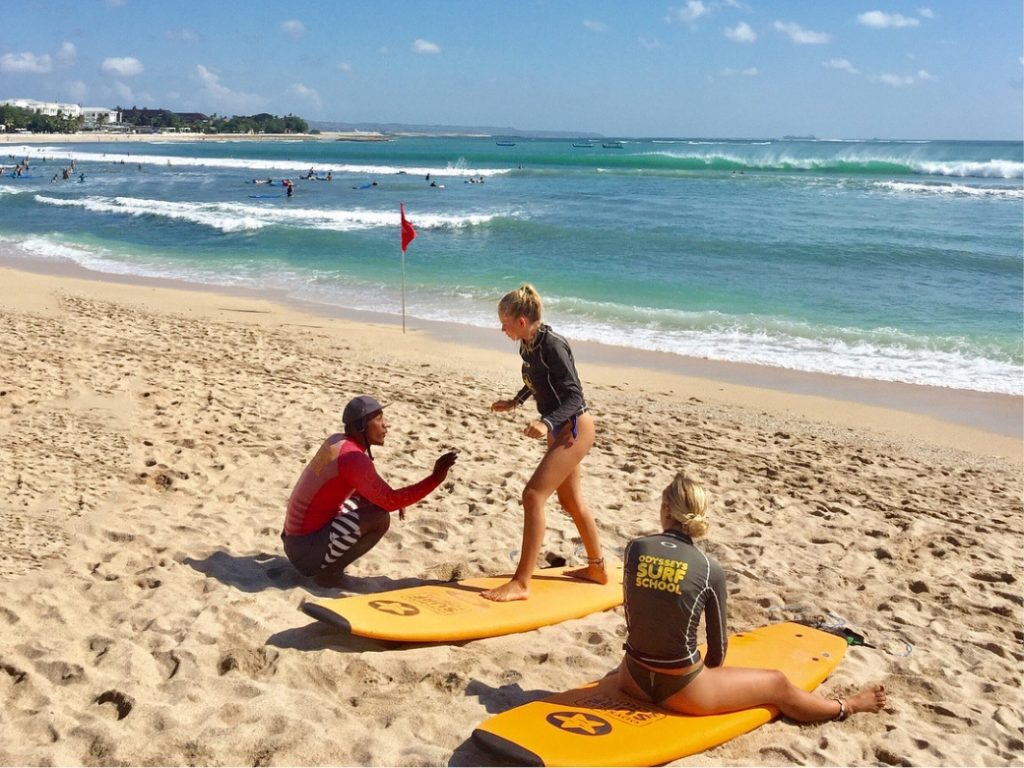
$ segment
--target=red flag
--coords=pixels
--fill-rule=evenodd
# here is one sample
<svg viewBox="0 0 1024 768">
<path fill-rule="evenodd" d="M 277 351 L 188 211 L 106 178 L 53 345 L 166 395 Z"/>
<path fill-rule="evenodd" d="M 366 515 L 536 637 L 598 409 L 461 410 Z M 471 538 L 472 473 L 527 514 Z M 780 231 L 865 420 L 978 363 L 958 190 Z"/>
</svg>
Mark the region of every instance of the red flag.
<svg viewBox="0 0 1024 768">
<path fill-rule="evenodd" d="M 400 203 L 401 219 L 401 249 L 404 254 L 410 242 L 416 237 L 416 233 L 411 223 L 406 219 L 404 209 L 404 203 Z"/>
</svg>

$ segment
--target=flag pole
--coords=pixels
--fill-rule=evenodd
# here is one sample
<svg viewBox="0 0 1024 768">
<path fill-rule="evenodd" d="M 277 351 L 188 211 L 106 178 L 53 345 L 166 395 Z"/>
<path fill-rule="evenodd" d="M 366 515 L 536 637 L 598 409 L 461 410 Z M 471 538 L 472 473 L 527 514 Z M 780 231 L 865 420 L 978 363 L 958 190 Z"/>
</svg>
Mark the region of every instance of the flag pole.
<svg viewBox="0 0 1024 768">
<path fill-rule="evenodd" d="M 404 203 L 400 203 L 400 222 L 401 244 L 401 282 L 402 300 L 402 325 L 403 335 L 406 331 L 405 304 L 405 252 L 408 245 L 416 236 L 415 230 L 410 222 L 406 219 L 404 209 Z"/>
</svg>

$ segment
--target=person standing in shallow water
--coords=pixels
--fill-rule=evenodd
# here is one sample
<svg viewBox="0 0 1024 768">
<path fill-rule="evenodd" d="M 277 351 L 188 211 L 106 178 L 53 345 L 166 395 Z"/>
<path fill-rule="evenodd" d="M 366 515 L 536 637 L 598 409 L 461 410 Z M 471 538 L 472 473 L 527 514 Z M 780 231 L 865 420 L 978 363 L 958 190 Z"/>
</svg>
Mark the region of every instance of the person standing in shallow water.
<svg viewBox="0 0 1024 768">
<path fill-rule="evenodd" d="M 885 686 L 877 683 L 845 698 L 826 698 L 793 685 L 780 670 L 723 666 L 727 656 L 726 600 L 727 596 L 725 574 L 716 561 L 692 543 L 707 533 L 707 497 L 701 484 L 680 472 L 661 494 L 660 523 L 664 532 L 632 540 L 626 547 L 624 559 L 624 611 L 627 627 L 625 654 L 618 670 L 618 685 L 624 693 L 672 711 L 695 716 L 722 714 L 771 704 L 792 720 L 811 722 L 845 719 L 853 713 L 877 713 L 888 702 Z M 698 648 L 697 633 L 702 616 L 705 622 L 708 649 L 703 659 Z"/>
<path fill-rule="evenodd" d="M 523 491 L 524 529 L 519 563 L 511 580 L 497 588 L 485 591 L 482 596 L 496 602 L 528 599 L 530 581 L 541 547 L 545 530 L 544 504 L 554 491 L 561 505 L 573 520 L 582 538 L 587 555 L 587 565 L 570 575 L 602 584 L 608 580 L 595 521 L 582 496 L 580 465 L 595 441 L 595 424 L 586 404 L 571 350 L 567 341 L 542 322 L 542 299 L 532 285 L 525 284 L 502 298 L 497 307 L 503 333 L 519 344 L 524 386 L 514 398 L 493 402 L 491 411 L 507 412 L 524 403 L 532 395 L 536 400 L 540 418 L 529 423 L 524 431 L 525 436 L 548 441 L 546 451 Z"/>
</svg>

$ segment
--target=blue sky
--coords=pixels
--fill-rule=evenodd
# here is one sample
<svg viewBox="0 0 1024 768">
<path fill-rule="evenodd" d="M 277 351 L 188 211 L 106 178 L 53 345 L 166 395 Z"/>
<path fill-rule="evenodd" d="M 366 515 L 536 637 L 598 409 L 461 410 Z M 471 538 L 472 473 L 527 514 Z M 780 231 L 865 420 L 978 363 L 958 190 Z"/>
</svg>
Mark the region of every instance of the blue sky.
<svg viewBox="0 0 1024 768">
<path fill-rule="evenodd" d="M 4 34 L 0 40 L 0 97 L 79 102 L 85 106 L 143 106 L 221 114 L 294 113 L 311 120 L 505 126 L 528 130 L 592 131 L 611 136 L 771 137 L 797 133 L 836 138 L 1022 138 L 1023 106 L 1022 0 L 865 0 L 681 0 L 675 3 L 640 0 L 450 0 L 273 0 L 24 0 L 5 4 Z"/>
</svg>

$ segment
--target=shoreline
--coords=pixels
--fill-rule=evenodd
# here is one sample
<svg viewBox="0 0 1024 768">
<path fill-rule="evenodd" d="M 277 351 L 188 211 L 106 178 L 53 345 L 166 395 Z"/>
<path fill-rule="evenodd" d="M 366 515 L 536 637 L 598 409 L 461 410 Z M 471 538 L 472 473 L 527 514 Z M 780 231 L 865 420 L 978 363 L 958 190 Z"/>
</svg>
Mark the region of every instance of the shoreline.
<svg viewBox="0 0 1024 768">
<path fill-rule="evenodd" d="M 1024 397 L 798 371 L 744 363 L 726 362 L 608 345 L 595 342 L 573 341 L 574 353 L 585 383 L 590 377 L 619 388 L 636 387 L 638 395 L 654 390 L 682 397 L 754 404 L 766 410 L 784 412 L 853 429 L 865 427 L 881 433 L 897 431 L 952 448 L 960 448 L 991 455 L 1024 457 Z M 137 286 L 197 294 L 206 305 L 211 297 L 273 305 L 283 312 L 301 314 L 306 325 L 333 320 L 385 329 L 399 341 L 442 359 L 453 356 L 477 363 L 484 356 L 499 373 L 516 368 L 517 351 L 497 330 L 447 322 L 407 318 L 410 333 L 401 334 L 401 316 L 328 306 L 255 289 L 206 285 L 171 279 L 97 272 L 68 261 L 48 261 L 21 254 L 15 244 L 0 244 L 0 271 L 14 270 L 64 281 L 71 280 L 125 287 Z"/>
<path fill-rule="evenodd" d="M 173 142 L 234 141 L 267 142 L 294 141 L 349 141 L 384 142 L 392 140 L 389 135 L 375 132 L 349 131 L 326 131 L 318 134 L 247 134 L 225 133 L 208 134 L 190 133 L 153 133 L 149 134 L 133 133 L 122 134 L 95 132 L 87 132 L 72 134 L 14 133 L 0 132 L 0 145 L 9 144 L 60 144 Z"/>
</svg>

